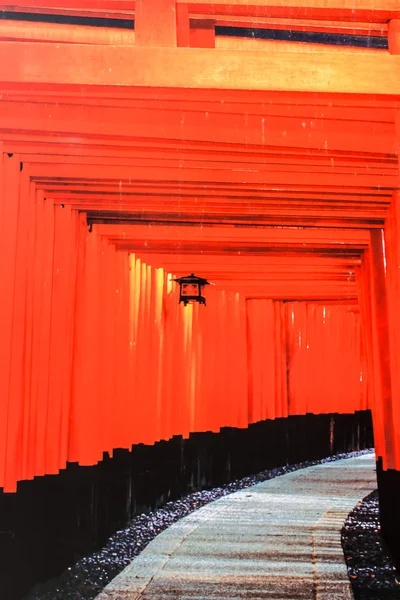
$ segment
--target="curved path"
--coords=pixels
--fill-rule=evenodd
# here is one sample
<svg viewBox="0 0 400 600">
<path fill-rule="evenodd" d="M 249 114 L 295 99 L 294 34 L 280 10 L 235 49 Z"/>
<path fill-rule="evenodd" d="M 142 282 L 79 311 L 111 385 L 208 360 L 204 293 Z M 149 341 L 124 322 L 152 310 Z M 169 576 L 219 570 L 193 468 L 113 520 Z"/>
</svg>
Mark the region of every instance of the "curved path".
<svg viewBox="0 0 400 600">
<path fill-rule="evenodd" d="M 341 527 L 350 510 L 364 497 L 376 488 L 375 459 L 373 453 L 355 458 L 345 459 L 296 471 L 221 498 L 182 519 L 156 537 L 137 558 L 97 596 L 97 600 L 216 600 L 249 598 L 253 600 L 269 599 L 276 600 L 348 600 L 353 598 L 341 546 Z"/>
</svg>

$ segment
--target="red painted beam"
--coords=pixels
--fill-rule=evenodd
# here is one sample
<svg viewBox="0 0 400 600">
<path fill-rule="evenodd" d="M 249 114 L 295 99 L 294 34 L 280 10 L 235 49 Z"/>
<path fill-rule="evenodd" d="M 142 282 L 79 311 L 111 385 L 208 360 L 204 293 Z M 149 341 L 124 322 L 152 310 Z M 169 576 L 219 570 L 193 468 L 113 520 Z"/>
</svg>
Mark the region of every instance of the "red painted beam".
<svg viewBox="0 0 400 600">
<path fill-rule="evenodd" d="M 324 0 L 250 0 L 235 0 L 228 2 L 224 0 L 197 0 L 189 4 L 189 9 L 192 14 L 201 13 L 210 14 L 264 17 L 307 19 L 313 19 L 351 21 L 360 21 L 376 23 L 385 23 L 390 19 L 400 15 L 400 9 L 397 0 L 361 0 L 355 5 L 353 0 L 332 0 L 328 2 Z M 178 0 L 178 3 L 186 4 L 186 0 Z"/>
<path fill-rule="evenodd" d="M 0 105 L 0 132 L 50 132 L 60 136 L 68 133 L 76 137 L 114 138 L 121 142 L 137 142 L 141 139 L 156 140 L 175 140 L 175 144 L 192 141 L 205 143 L 241 144 L 250 147 L 292 148 L 292 153 L 297 148 L 319 150 L 390 154 L 396 153 L 394 121 L 389 123 L 355 121 L 346 123 L 339 119 L 289 118 L 282 116 L 262 116 L 262 106 L 258 115 L 247 115 L 239 111 L 235 114 L 220 114 L 192 111 L 189 106 L 186 110 L 173 110 L 166 115 L 165 110 L 138 108 L 121 108 L 117 111 L 112 107 L 101 107 L 69 106 L 63 103 L 48 105 L 40 103 L 16 103 L 3 101 Z"/>
<path fill-rule="evenodd" d="M 377 94 L 371 96 L 328 93 L 322 95 L 311 93 L 282 92 L 273 90 L 267 92 L 254 90 L 248 91 L 237 89 L 225 90 L 222 98 L 219 89 L 197 89 L 195 99 L 188 90 L 171 87 L 167 88 L 143 87 L 131 89 L 108 87 L 106 93 L 103 86 L 92 86 L 86 89 L 83 97 L 74 86 L 55 87 L 43 85 L 28 89 L 25 87 L 3 88 L 3 99 L 22 101 L 30 100 L 59 104 L 61 99 L 69 103 L 84 105 L 107 106 L 168 109 L 189 109 L 197 111 L 258 114 L 273 116 L 303 116 L 312 118 L 345 119 L 388 122 L 395 122 L 396 101 Z"/>
<path fill-rule="evenodd" d="M 281 157 L 270 160 L 265 156 L 247 154 L 243 157 L 239 152 L 224 156 L 187 156 L 183 153 L 161 152 L 145 152 L 142 156 L 128 157 L 107 157 L 80 156 L 78 160 L 76 155 L 72 156 L 64 155 L 50 157 L 42 155 L 25 157 L 28 162 L 39 163 L 47 163 L 51 160 L 55 164 L 77 164 L 91 166 L 96 163 L 103 163 L 108 166 L 132 167 L 134 169 L 151 167 L 161 172 L 165 169 L 205 169 L 211 170 L 215 169 L 231 171 L 240 170 L 256 170 L 260 172 L 289 173 L 304 173 L 327 174 L 327 179 L 351 174 L 355 176 L 372 175 L 377 178 L 377 184 L 386 177 L 397 177 L 399 172 L 397 167 L 389 163 L 388 165 L 360 164 L 347 164 L 343 161 L 333 159 L 321 161 L 322 165 L 312 160 L 289 158 L 285 160 L 283 152 Z"/>
<path fill-rule="evenodd" d="M 214 227 L 177 227 L 171 226 L 166 228 L 161 225 L 144 227 L 137 225 L 116 226 L 112 225 L 97 225 L 96 230 L 99 234 L 126 241 L 131 240 L 134 244 L 141 242 L 151 245 L 161 240 L 170 244 L 203 243 L 219 241 L 221 249 L 227 243 L 241 244 L 246 243 L 262 248 L 272 247 L 277 244 L 300 246 L 327 248 L 338 248 L 355 247 L 361 249 L 367 247 L 369 242 L 369 232 L 361 230 L 328 230 L 315 228 L 293 229 L 278 228 Z"/>
<path fill-rule="evenodd" d="M 315 32 L 338 34 L 373 36 L 387 36 L 388 29 L 388 25 L 385 23 L 358 22 L 354 21 L 348 22 L 339 20 L 335 21 L 329 20 L 303 19 L 280 17 L 272 18 L 267 16 L 263 17 L 256 17 L 252 16 L 246 17 L 215 15 L 215 21 L 218 26 L 238 27 L 277 30 Z"/>
<path fill-rule="evenodd" d="M 399 188 L 399 175 L 352 174 L 340 174 L 336 176 L 334 172 L 329 176 L 319 173 L 313 173 L 312 182 L 308 173 L 260 171 L 245 168 L 232 170 L 214 169 L 215 170 L 187 168 L 160 168 L 155 171 L 152 167 L 142 166 L 133 167 L 121 166 L 95 165 L 57 165 L 56 169 L 49 164 L 44 163 L 36 166 L 32 179 L 36 181 L 49 180 L 55 177 L 75 181 L 82 181 L 94 179 L 120 181 L 121 189 L 125 183 L 137 181 L 147 182 L 162 181 L 175 182 L 179 190 L 179 182 L 193 182 L 198 186 L 224 183 L 241 185 L 245 184 L 271 186 L 286 186 L 292 189 L 315 189 L 322 187 L 326 190 L 332 190 L 346 188 L 362 188 L 366 190 L 382 189 L 393 190 Z M 55 173 L 51 175 L 53 168 Z"/>
</svg>

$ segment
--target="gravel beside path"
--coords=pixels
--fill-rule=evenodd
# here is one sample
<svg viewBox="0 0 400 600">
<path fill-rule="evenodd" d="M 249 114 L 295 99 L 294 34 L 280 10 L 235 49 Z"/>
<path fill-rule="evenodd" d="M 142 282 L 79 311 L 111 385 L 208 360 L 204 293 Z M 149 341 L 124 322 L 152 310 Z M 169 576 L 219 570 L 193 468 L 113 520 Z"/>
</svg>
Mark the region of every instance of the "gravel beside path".
<svg viewBox="0 0 400 600">
<path fill-rule="evenodd" d="M 355 600 L 400 600 L 400 579 L 390 555 L 380 535 L 379 506 L 379 499 L 377 490 L 369 495 L 355 507 L 346 520 L 342 532 L 342 542 L 350 580 L 352 584 Z"/>
</svg>

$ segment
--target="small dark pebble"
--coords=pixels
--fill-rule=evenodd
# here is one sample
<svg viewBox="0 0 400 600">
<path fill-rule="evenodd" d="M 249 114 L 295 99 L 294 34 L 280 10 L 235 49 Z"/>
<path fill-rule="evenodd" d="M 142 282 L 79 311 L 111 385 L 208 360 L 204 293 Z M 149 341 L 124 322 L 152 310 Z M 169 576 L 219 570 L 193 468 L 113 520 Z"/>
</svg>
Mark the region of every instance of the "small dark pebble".
<svg viewBox="0 0 400 600">
<path fill-rule="evenodd" d="M 253 485 L 302 468 L 371 452 L 365 451 L 337 455 L 318 461 L 310 461 L 271 469 L 213 489 L 193 493 L 177 501 L 169 502 L 156 511 L 134 517 L 126 528 L 116 532 L 102 549 L 67 569 L 59 578 L 37 585 L 23 600 L 91 600 L 118 574 L 162 531 L 186 515 L 214 500 L 226 495 Z M 343 544 L 346 554 L 352 558 L 348 563 L 349 573 L 356 595 L 356 600 L 400 599 L 400 595 L 393 595 L 393 585 L 398 585 L 395 572 L 388 556 L 383 551 L 379 536 L 378 504 L 377 499 L 368 500 L 373 494 L 366 499 L 366 508 L 361 504 L 350 514 L 343 532 Z M 366 590 L 370 590 L 372 574 L 374 590 L 373 595 L 360 595 Z M 359 513 L 352 521 L 351 517 L 358 509 Z"/>
<path fill-rule="evenodd" d="M 347 517 L 342 532 L 342 544 L 355 600 L 400 600 L 400 580 L 391 557 L 380 535 L 379 504 L 378 490 L 369 495 L 360 502 Z"/>
</svg>

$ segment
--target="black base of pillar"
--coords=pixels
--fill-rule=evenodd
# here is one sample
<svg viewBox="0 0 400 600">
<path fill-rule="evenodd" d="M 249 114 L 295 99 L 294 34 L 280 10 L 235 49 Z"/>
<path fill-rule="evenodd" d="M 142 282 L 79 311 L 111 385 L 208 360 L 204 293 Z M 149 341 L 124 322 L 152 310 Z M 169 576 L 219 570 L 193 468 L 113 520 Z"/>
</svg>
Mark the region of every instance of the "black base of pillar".
<svg viewBox="0 0 400 600">
<path fill-rule="evenodd" d="M 205 433 L 191 435 L 186 441 L 179 437 L 150 446 L 136 445 L 131 450 L 116 450 L 112 459 L 107 457 L 94 467 L 82 467 L 72 464 L 58 475 L 41 477 L 34 480 L 20 483 L 16 494 L 0 494 L 0 596 L 2 600 L 18 600 L 36 583 L 52 578 L 84 556 L 101 546 L 110 534 L 127 523 L 132 516 L 153 509 L 196 490 L 214 487 L 269 468 L 327 457 L 334 454 L 373 447 L 371 414 L 367 411 L 349 415 L 307 415 L 261 422 L 244 429 L 224 428 L 219 434 Z"/>
<path fill-rule="evenodd" d="M 384 540 L 395 562 L 397 568 L 400 568 L 400 471 L 394 470 L 382 471 L 382 461 L 378 457 L 377 466 L 377 475 L 379 496 L 381 531 Z"/>
</svg>

